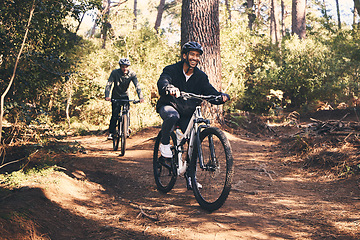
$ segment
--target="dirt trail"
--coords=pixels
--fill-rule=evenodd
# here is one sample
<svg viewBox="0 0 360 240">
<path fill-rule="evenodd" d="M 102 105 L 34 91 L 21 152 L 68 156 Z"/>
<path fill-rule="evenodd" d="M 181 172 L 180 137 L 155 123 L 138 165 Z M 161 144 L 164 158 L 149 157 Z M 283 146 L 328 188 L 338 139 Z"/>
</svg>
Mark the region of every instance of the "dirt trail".
<svg viewBox="0 0 360 240">
<path fill-rule="evenodd" d="M 232 145 L 235 167 L 235 173 L 233 181 L 233 188 L 224 206 L 210 215 L 199 207 L 191 191 L 187 191 L 184 179 L 180 178 L 171 192 L 167 194 L 161 194 L 156 189 L 152 174 L 152 150 L 155 137 L 159 129 L 155 128 L 148 128 L 128 138 L 126 156 L 119 157 L 117 152 L 111 151 L 112 143 L 105 140 L 105 136 L 92 136 L 74 137 L 66 141 L 78 141 L 86 152 L 71 154 L 59 154 L 55 156 L 63 170 L 52 174 L 45 179 L 29 180 L 28 185 L 13 195 L 0 202 L 4 210 L 9 209 L 20 211 L 25 208 L 33 223 L 31 233 L 44 239 L 200 239 L 230 240 L 235 239 L 360 239 L 360 190 L 353 180 L 341 180 L 315 176 L 291 164 L 284 164 L 284 157 L 271 139 L 242 137 L 226 133 Z M 12 232 L 10 222 L 0 224 L 0 239 L 16 239 L 21 233 Z"/>
</svg>

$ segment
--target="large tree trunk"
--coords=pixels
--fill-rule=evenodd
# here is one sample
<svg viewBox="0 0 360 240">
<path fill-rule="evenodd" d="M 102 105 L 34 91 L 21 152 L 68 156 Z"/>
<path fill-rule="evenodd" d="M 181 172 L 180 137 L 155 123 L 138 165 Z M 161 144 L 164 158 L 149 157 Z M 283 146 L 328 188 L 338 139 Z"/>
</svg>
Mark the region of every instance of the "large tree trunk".
<svg viewBox="0 0 360 240">
<path fill-rule="evenodd" d="M 213 86 L 219 90 L 221 89 L 221 70 L 220 47 L 220 37 L 219 14 L 219 0 L 204 0 L 200 1 L 196 0 L 183 0 L 182 5 L 181 28 L 181 45 L 189 41 L 194 41 L 198 42 L 203 46 L 204 50 L 199 66 L 209 77 L 209 79 Z"/>
<path fill-rule="evenodd" d="M 306 36 L 306 0 L 292 0 L 292 33 L 297 35 L 300 39 L 304 39 Z"/>
<path fill-rule="evenodd" d="M 154 27 L 157 33 L 158 33 L 158 30 L 161 24 L 162 16 L 164 11 L 165 1 L 166 0 L 160 0 L 160 2 L 158 8 L 157 16 L 155 24 L 155 27 Z"/>
<path fill-rule="evenodd" d="M 204 50 L 199 67 L 201 69 L 208 75 L 210 83 L 218 90 L 221 91 L 221 70 L 220 47 L 220 37 L 219 14 L 219 0 L 183 0 L 182 5 L 181 28 L 181 45 L 189 41 L 194 41 L 198 42 L 202 45 Z M 221 123 L 223 123 L 222 108 L 221 106 L 212 107 L 209 103 L 205 102 L 202 108 L 205 117 L 217 119 Z"/>
<path fill-rule="evenodd" d="M 280 40 L 279 22 L 279 18 L 278 9 L 277 0 L 271 0 L 270 20 L 270 31 L 271 43 L 274 44 L 278 44 Z"/>
</svg>

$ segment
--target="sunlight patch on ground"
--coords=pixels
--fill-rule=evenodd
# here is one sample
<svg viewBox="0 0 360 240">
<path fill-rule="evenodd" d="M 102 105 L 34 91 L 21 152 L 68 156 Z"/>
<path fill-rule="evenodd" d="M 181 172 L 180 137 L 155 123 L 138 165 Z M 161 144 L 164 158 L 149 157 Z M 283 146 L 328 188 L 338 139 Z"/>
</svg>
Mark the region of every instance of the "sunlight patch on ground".
<svg viewBox="0 0 360 240">
<path fill-rule="evenodd" d="M 93 201 L 92 195 L 88 193 L 98 193 L 105 190 L 101 185 L 85 181 L 77 180 L 70 177 L 64 174 L 56 176 L 50 176 L 47 178 L 51 181 L 55 182 L 58 187 L 54 188 L 53 187 L 49 188 L 43 188 L 44 193 L 50 200 L 58 203 L 61 205 L 66 205 L 70 204 L 71 205 L 78 205 L 74 202 L 79 201 Z"/>
<path fill-rule="evenodd" d="M 142 158 L 152 158 L 153 152 L 152 150 L 144 150 L 138 149 L 132 150 L 128 149 L 130 150 L 126 150 L 125 156 L 123 158 L 129 157 L 128 158 L 130 159 L 135 158 L 137 159 Z"/>
</svg>

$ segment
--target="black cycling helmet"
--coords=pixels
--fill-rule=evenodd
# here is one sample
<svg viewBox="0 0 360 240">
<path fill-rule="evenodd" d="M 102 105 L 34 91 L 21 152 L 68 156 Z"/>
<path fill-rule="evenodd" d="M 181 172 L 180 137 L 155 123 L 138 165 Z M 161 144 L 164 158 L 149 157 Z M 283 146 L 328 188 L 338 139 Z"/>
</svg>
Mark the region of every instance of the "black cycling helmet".
<svg viewBox="0 0 360 240">
<path fill-rule="evenodd" d="M 130 66 L 131 64 L 129 59 L 125 58 L 121 58 L 119 61 L 119 65 L 125 65 Z"/>
<path fill-rule="evenodd" d="M 188 42 L 184 44 L 182 48 L 182 54 L 187 53 L 190 51 L 199 51 L 201 55 L 202 53 L 203 55 L 203 49 L 201 45 L 199 43 L 195 42 Z"/>
</svg>

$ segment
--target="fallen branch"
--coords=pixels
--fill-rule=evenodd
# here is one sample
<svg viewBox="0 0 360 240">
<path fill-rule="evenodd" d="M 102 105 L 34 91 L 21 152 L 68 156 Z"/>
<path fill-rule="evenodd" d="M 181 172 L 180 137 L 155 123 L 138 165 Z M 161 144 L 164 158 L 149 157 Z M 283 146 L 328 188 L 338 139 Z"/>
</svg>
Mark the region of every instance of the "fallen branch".
<svg viewBox="0 0 360 240">
<path fill-rule="evenodd" d="M 28 159 L 28 162 L 24 165 L 22 169 L 24 169 L 24 168 L 30 161 L 30 157 L 34 155 L 34 154 L 38 152 L 38 150 L 36 150 L 36 151 L 30 154 L 30 155 L 17 160 L 12 161 L 4 164 L 0 165 L 0 168 L 2 168 L 8 165 L 18 162 L 25 160 L 23 159 Z"/>
<path fill-rule="evenodd" d="M 269 177 L 272 181 L 274 180 L 271 175 L 271 174 L 275 174 L 275 175 L 277 174 L 273 171 L 272 170 L 268 171 L 264 168 L 266 167 L 263 167 L 263 165 L 258 166 L 260 167 L 251 168 L 247 168 L 243 170 L 253 170 L 261 172 L 263 172 L 269 176 Z"/>
<path fill-rule="evenodd" d="M 138 217 L 143 216 L 149 218 L 151 220 L 155 221 L 159 221 L 158 216 L 154 217 L 148 214 L 143 211 L 141 206 L 138 206 L 139 210 L 140 208 L 140 213 L 138 214 L 136 218 L 140 218 Z"/>
</svg>

